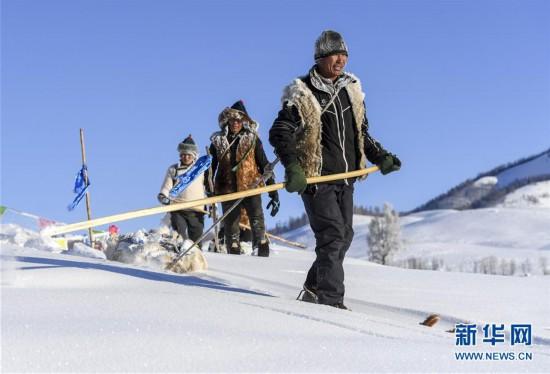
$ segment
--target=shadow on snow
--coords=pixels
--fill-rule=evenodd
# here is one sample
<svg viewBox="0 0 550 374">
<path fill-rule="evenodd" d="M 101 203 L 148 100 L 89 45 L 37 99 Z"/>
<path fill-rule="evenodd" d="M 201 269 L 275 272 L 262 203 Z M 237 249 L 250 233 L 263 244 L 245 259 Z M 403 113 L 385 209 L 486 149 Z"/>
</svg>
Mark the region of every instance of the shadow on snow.
<svg viewBox="0 0 550 374">
<path fill-rule="evenodd" d="M 163 273 L 141 269 L 120 267 L 107 264 L 99 264 L 66 260 L 24 256 L 15 256 L 16 260 L 23 262 L 35 264 L 39 264 L 41 266 L 31 266 L 20 268 L 22 270 L 32 270 L 48 268 L 64 267 L 68 267 L 84 269 L 93 269 L 112 272 L 124 275 L 155 281 L 168 282 L 187 286 L 191 286 L 207 288 L 224 291 L 272 297 L 271 295 L 241 288 L 232 287 L 222 283 L 213 281 L 190 275 L 179 275 Z"/>
</svg>

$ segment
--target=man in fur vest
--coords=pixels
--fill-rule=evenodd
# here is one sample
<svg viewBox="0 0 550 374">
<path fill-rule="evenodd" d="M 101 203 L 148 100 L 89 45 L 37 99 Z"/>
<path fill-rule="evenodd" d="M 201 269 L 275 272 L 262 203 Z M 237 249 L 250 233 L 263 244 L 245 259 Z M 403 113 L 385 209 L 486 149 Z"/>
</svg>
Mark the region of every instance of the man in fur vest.
<svg viewBox="0 0 550 374">
<path fill-rule="evenodd" d="M 306 76 L 298 78 L 285 88 L 282 99 L 283 107 L 270 130 L 270 141 L 285 168 L 286 191 L 297 192 L 301 195 L 310 224 L 316 239 L 316 258 L 308 273 L 300 296 L 303 301 L 324 304 L 344 309 L 344 280 L 343 259 L 353 239 L 352 225 L 354 180 L 350 179 L 315 185 L 306 186 L 306 177 L 348 172 L 366 167 L 366 160 L 378 165 L 383 175 L 398 170 L 402 164 L 396 156 L 388 152 L 370 135 L 364 102 L 364 95 L 359 79 L 344 70 L 348 57 L 348 49 L 340 33 L 328 30 L 323 32 L 315 43 L 315 64 Z"/>
<path fill-rule="evenodd" d="M 190 134 L 186 139 L 179 143 L 177 148 L 181 162 L 171 165 L 168 169 L 159 193 L 157 197 L 161 204 L 168 205 L 172 202 L 178 203 L 206 198 L 204 190 L 204 176 L 202 173 L 182 191 L 179 195 L 172 199 L 168 198 L 170 191 L 178 181 L 177 177 L 187 172 L 194 164 L 198 157 L 198 148 Z M 203 232 L 204 226 L 204 215 L 202 207 L 195 207 L 187 209 L 170 212 L 171 226 L 180 234 L 183 239 L 189 239 L 194 242 L 199 239 Z"/>
<path fill-rule="evenodd" d="M 221 131 L 215 132 L 211 137 L 210 153 L 213 157 L 211 167 L 214 178 L 214 191 L 209 191 L 216 195 L 225 194 L 247 190 L 254 187 L 264 172 L 265 168 L 269 163 L 257 131 L 258 124 L 250 118 L 242 101 L 238 101 L 231 107 L 225 108 L 219 116 L 218 120 Z M 235 254 L 241 254 L 239 238 L 239 224 L 241 207 L 245 209 L 249 219 L 252 233 L 252 245 L 258 256 L 269 257 L 269 245 L 265 232 L 265 225 L 261 199 L 260 195 L 244 198 L 240 205 L 231 211 L 224 221 L 225 233 L 225 242 L 228 253 Z M 279 203 L 278 192 L 269 192 L 270 200 L 266 208 L 270 210 L 273 217 L 279 210 Z M 221 203 L 224 213 L 233 205 L 234 201 Z M 273 176 L 268 179 L 267 184 L 274 184 Z"/>
</svg>

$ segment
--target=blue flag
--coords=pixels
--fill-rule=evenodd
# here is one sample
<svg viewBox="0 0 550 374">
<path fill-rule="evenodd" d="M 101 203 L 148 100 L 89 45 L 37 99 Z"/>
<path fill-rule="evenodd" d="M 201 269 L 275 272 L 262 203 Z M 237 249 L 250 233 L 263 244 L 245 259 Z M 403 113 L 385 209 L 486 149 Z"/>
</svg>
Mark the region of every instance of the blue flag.
<svg viewBox="0 0 550 374">
<path fill-rule="evenodd" d="M 68 206 L 68 210 L 71 211 L 78 205 L 84 196 L 90 184 L 89 178 L 87 185 L 86 182 L 87 168 L 84 164 L 78 173 L 77 173 L 73 190 L 73 192 L 78 195 L 74 199 L 72 203 Z"/>
<path fill-rule="evenodd" d="M 206 171 L 210 166 L 212 159 L 211 155 L 206 155 L 199 158 L 192 167 L 183 174 L 177 177 L 178 181 L 174 187 L 170 191 L 170 196 L 175 197 L 179 195 L 190 183 L 192 183 L 195 178 Z"/>
</svg>

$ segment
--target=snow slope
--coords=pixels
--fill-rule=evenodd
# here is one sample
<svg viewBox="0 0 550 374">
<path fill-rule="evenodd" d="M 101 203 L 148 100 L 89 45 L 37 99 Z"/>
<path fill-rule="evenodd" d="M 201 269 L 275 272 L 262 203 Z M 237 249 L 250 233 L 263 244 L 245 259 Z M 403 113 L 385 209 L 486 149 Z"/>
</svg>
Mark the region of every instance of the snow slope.
<svg viewBox="0 0 550 374">
<path fill-rule="evenodd" d="M 510 168 L 508 168 L 497 174 L 496 177 L 498 180 L 497 187 L 502 188 L 507 186 L 517 180 L 544 175 L 550 174 L 550 150 L 533 159 Z"/>
<path fill-rule="evenodd" d="M 522 187 L 507 195 L 502 203 L 497 205 L 497 207 L 524 208 L 531 207 L 546 208 L 550 208 L 550 181 L 544 181 L 535 183 Z"/>
<path fill-rule="evenodd" d="M 314 253 L 275 246 L 273 255 L 268 258 L 207 253 L 209 268 L 208 272 L 183 275 L 97 259 L 72 256 L 2 244 L 2 371 L 97 372 L 195 372 L 199 371 L 228 372 L 411 372 L 543 372 L 550 366 L 550 314 L 548 278 L 536 276 L 524 278 L 409 270 L 380 266 L 356 259 L 346 259 L 347 304 L 353 312 L 295 301 Z M 455 334 L 446 332 L 455 322 L 465 320 L 476 323 L 532 323 L 534 346 L 481 344 L 468 348 L 455 346 Z M 455 352 L 529 352 L 534 355 L 531 361 L 460 361 L 455 358 Z M 431 328 L 417 324 L 431 312 L 442 313 L 443 321 Z"/>
<path fill-rule="evenodd" d="M 427 211 L 411 214 L 401 218 L 401 231 L 405 249 L 394 259 L 405 263 L 407 259 L 438 261 L 442 263 L 443 270 L 475 272 L 477 263 L 492 257 L 500 261 L 514 262 L 516 275 L 550 273 L 550 209 L 528 207 L 528 201 L 519 201 L 511 196 L 510 200 L 517 208 L 502 207 L 470 210 L 441 210 Z M 354 220 L 355 237 L 347 256 L 366 259 L 368 248 L 367 243 L 368 227 L 371 217 L 355 215 Z M 307 244 L 309 249 L 315 249 L 315 239 L 308 225 L 284 234 L 285 238 Z M 539 190 L 541 196 L 550 182 L 543 182 L 523 191 Z M 518 194 L 526 193 L 519 190 Z"/>
<path fill-rule="evenodd" d="M 534 250 L 543 250 L 550 242 L 550 210 L 544 209 L 518 209 L 491 208 L 486 209 L 459 211 L 450 210 L 444 211 L 427 211 L 402 218 L 403 236 L 407 242 L 414 243 L 424 242 L 458 244 L 476 244 L 505 249 Z"/>
<path fill-rule="evenodd" d="M 414 212 L 429 210 L 450 209 L 467 209 L 485 207 L 493 207 L 500 204 L 503 197 L 512 190 L 526 184 L 529 185 L 539 181 L 548 181 L 550 178 L 550 149 L 541 153 L 505 166 L 501 166 L 478 176 L 473 180 L 468 180 L 456 186 L 445 193 L 435 198 L 413 211 Z"/>
<path fill-rule="evenodd" d="M 405 243 L 405 250 L 398 255 L 398 260 L 410 257 L 429 259 L 442 262 L 447 270 L 474 272 L 480 267 L 480 263 L 494 257 L 495 267 L 516 267 L 510 271 L 517 275 L 550 273 L 550 209 L 500 208 L 488 208 L 484 209 L 458 211 L 452 210 L 428 211 L 407 216 L 402 219 L 402 233 Z M 500 269 L 495 272 L 500 274 Z"/>
</svg>

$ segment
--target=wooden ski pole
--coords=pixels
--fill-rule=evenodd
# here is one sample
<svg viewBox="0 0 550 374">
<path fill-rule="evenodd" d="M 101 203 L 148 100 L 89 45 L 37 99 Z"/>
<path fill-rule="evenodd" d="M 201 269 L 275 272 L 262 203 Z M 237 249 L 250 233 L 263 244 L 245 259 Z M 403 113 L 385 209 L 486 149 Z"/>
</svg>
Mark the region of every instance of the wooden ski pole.
<svg viewBox="0 0 550 374">
<path fill-rule="evenodd" d="M 51 236 L 86 229 L 93 226 L 97 226 L 141 217 L 173 211 L 187 209 L 193 207 L 234 200 L 241 198 L 248 197 L 279 190 L 284 188 L 284 182 L 243 191 L 186 202 L 175 204 L 159 206 L 98 218 L 88 221 L 79 222 L 63 226 L 49 227 L 42 231 L 43 234 Z M 313 184 L 345 179 L 354 178 L 370 174 L 379 170 L 378 166 L 373 166 L 369 168 L 357 170 L 351 172 L 315 177 L 307 178 L 307 184 Z"/>
<path fill-rule="evenodd" d="M 301 243 L 291 241 L 286 239 L 279 236 L 277 236 L 266 231 L 265 234 L 268 238 L 287 244 L 300 248 L 306 248 L 306 245 L 305 245 Z M 251 230 L 251 226 L 247 225 L 243 223 L 239 223 L 239 227 L 247 230 Z M 205 210 L 201 210 L 204 214 L 208 214 L 209 213 Z"/>
<path fill-rule="evenodd" d="M 88 177 L 88 172 L 86 160 L 86 153 L 84 139 L 84 130 L 80 127 L 80 142 L 81 146 L 82 164 L 85 166 L 84 181 L 87 187 L 89 182 Z M 89 189 L 86 192 L 86 200 L 87 216 L 89 222 L 91 219 L 91 211 L 90 194 Z M 90 245 L 93 249 L 93 230 L 92 226 L 88 226 L 88 232 L 90 241 Z"/>
<path fill-rule="evenodd" d="M 276 235 L 269 233 L 266 231 L 265 235 L 269 238 L 298 248 L 306 249 L 306 245 L 303 244 L 298 242 L 291 241 Z M 243 224 L 238 224 L 241 225 L 239 226 L 248 230 L 251 230 L 251 227 L 247 225 Z"/>
</svg>

